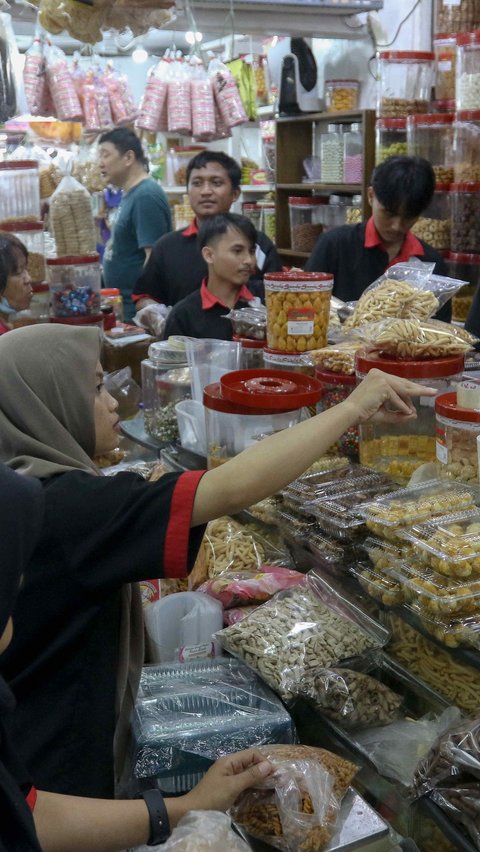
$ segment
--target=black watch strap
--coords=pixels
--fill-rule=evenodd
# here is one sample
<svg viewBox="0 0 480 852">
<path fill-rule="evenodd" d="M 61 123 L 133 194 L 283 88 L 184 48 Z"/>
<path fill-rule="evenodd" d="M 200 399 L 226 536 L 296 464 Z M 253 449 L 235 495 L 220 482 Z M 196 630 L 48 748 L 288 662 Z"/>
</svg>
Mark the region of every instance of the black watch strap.
<svg viewBox="0 0 480 852">
<path fill-rule="evenodd" d="M 148 809 L 150 821 L 150 835 L 147 844 L 149 846 L 153 846 L 164 843 L 170 835 L 170 827 L 168 815 L 164 800 L 161 792 L 157 789 L 150 789 L 142 792 L 142 796 Z"/>
</svg>

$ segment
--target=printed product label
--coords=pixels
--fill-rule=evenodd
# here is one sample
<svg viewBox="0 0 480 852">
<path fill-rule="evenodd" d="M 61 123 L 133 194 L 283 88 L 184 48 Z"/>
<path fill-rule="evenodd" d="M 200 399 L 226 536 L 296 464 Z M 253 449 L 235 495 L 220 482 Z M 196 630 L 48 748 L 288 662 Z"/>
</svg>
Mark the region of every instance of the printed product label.
<svg viewBox="0 0 480 852">
<path fill-rule="evenodd" d="M 448 72 L 452 70 L 452 64 L 451 60 L 442 60 L 438 62 L 438 70 L 442 71 L 443 72 Z"/>
<path fill-rule="evenodd" d="M 438 461 L 442 464 L 448 464 L 448 449 L 446 443 L 446 439 L 445 430 L 441 427 L 437 427 L 436 432 L 436 457 Z"/>
<path fill-rule="evenodd" d="M 191 646 L 184 646 L 179 648 L 179 656 L 178 658 L 180 662 L 185 662 L 193 660 L 209 658 L 215 657 L 215 648 L 213 640 L 212 642 Z"/>
<path fill-rule="evenodd" d="M 159 600 L 160 596 L 159 589 L 159 582 L 158 578 L 153 580 L 145 580 L 140 582 L 140 590 L 142 603 L 144 606 L 153 602 Z"/>
<path fill-rule="evenodd" d="M 314 332 L 314 321 L 315 311 L 310 308 L 290 308 L 287 312 L 287 331 L 288 335 L 296 335 L 311 336 Z"/>
</svg>

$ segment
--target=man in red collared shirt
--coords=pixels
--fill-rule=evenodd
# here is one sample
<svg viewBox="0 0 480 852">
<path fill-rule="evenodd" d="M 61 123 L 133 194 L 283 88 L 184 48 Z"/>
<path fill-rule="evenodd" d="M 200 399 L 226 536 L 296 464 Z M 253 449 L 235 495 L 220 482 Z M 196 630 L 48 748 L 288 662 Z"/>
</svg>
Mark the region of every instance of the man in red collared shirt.
<svg viewBox="0 0 480 852">
<path fill-rule="evenodd" d="M 372 215 L 366 223 L 341 226 L 325 233 L 320 236 L 306 265 L 306 270 L 329 272 L 334 275 L 334 295 L 345 301 L 357 300 L 368 286 L 379 277 L 392 265 L 415 258 L 435 264 L 434 273 L 442 275 L 448 275 L 445 262 L 438 252 L 422 240 L 416 238 L 410 230 L 431 201 L 435 187 L 435 175 L 429 162 L 419 157 L 391 157 L 374 169 L 368 193 L 368 199 L 372 209 Z M 447 322 L 451 317 L 450 301 L 436 315 Z"/>
<path fill-rule="evenodd" d="M 202 225 L 198 237 L 199 249 L 208 269 L 207 277 L 203 279 L 201 286 L 174 306 L 167 319 L 164 334 L 165 338 L 174 334 L 202 338 L 210 338 L 228 340 L 232 340 L 232 324 L 224 317 L 232 307 L 242 307 L 259 301 L 254 291 L 258 291 L 258 284 L 247 284 L 255 264 L 256 231 L 252 223 L 245 217 L 229 213 L 224 213 L 207 218 Z"/>
</svg>

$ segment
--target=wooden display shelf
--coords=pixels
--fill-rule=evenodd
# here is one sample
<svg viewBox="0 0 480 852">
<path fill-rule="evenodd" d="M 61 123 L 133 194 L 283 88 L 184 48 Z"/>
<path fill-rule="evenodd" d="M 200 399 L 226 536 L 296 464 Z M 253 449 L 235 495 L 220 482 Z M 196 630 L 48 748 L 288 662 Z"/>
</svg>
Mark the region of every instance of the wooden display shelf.
<svg viewBox="0 0 480 852">
<path fill-rule="evenodd" d="M 276 249 L 278 254 L 289 257 L 294 257 L 298 258 L 307 259 L 311 254 L 307 252 L 301 252 L 291 249 L 283 248 L 279 248 L 277 245 Z"/>
<path fill-rule="evenodd" d="M 291 184 L 277 184 L 275 189 L 279 190 L 298 191 L 306 194 L 313 191 L 318 193 L 321 192 L 331 194 L 335 194 L 341 192 L 357 194 L 362 192 L 363 184 L 335 184 L 305 183 Z"/>
</svg>

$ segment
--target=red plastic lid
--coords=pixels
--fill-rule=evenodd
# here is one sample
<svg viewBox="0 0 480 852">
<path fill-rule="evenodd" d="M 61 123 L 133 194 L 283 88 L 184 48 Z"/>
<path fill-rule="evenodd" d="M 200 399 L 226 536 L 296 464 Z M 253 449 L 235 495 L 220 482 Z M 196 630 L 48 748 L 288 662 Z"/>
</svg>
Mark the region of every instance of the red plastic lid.
<svg viewBox="0 0 480 852">
<path fill-rule="evenodd" d="M 32 160 L 19 160 L 17 161 L 0 162 L 0 170 L 7 170 L 32 169 L 38 169 L 38 161 Z"/>
<path fill-rule="evenodd" d="M 404 61 L 433 61 L 436 55 L 432 52 L 420 51 L 378 51 L 378 58 L 383 60 L 403 62 Z"/>
<path fill-rule="evenodd" d="M 377 368 L 387 373 L 409 379 L 425 379 L 444 378 L 464 372 L 464 355 L 425 360 L 404 360 L 382 357 L 376 352 L 371 352 L 366 355 L 356 354 L 355 363 L 357 373 L 363 374 L 368 373 L 370 369 Z"/>
<path fill-rule="evenodd" d="M 303 205 L 311 206 L 319 204 L 324 204 L 328 203 L 328 197 L 310 196 L 305 196 L 303 197 L 288 197 L 288 203 L 290 206 Z"/>
<path fill-rule="evenodd" d="M 206 408 L 216 411 L 229 414 L 236 414 L 250 416 L 261 415 L 270 416 L 275 413 L 281 413 L 296 410 L 297 406 L 290 408 L 287 406 L 280 410 L 274 411 L 270 408 L 258 408 L 237 404 L 225 399 L 222 393 L 222 387 L 220 383 L 214 383 L 204 387 L 203 396 L 203 403 Z"/>
<path fill-rule="evenodd" d="M 262 407 L 271 411 L 292 410 L 315 404 L 321 398 L 322 390 L 320 383 L 315 379 L 307 375 L 278 370 L 243 370 L 227 373 L 220 380 L 223 398 L 236 404 L 254 408 Z"/>
<path fill-rule="evenodd" d="M 353 84 L 357 86 L 361 85 L 358 79 L 328 79 L 330 80 L 325 80 L 325 85 L 349 84 Z"/>
<path fill-rule="evenodd" d="M 82 316 L 66 317 L 55 317 L 51 316 L 48 320 L 52 323 L 56 323 L 72 325 L 99 325 L 103 324 L 103 314 L 99 313 L 100 314 Z"/>
<path fill-rule="evenodd" d="M 467 422 L 480 423 L 480 411 L 464 408 L 457 405 L 457 391 L 440 394 L 435 401 L 435 409 L 436 413 L 449 419 Z"/>
<path fill-rule="evenodd" d="M 454 32 L 450 32 L 448 33 L 441 33 L 435 34 L 433 38 L 433 42 L 435 43 L 438 41 L 452 40 L 452 41 L 456 42 L 457 37 L 458 33 Z"/>
<path fill-rule="evenodd" d="M 69 256 L 53 258 L 47 258 L 47 265 L 57 266 L 90 264 L 99 262 L 100 258 L 99 253 L 92 253 L 91 255 L 81 256 Z"/>
<path fill-rule="evenodd" d="M 380 118 L 376 120 L 376 127 L 382 129 L 391 129 L 406 130 L 406 118 Z"/>
<path fill-rule="evenodd" d="M 450 191 L 467 192 L 476 192 L 480 191 L 480 182 L 474 183 L 462 182 L 464 183 L 454 183 L 450 184 Z"/>
<path fill-rule="evenodd" d="M 451 188 L 451 184 L 447 183 L 439 183 L 441 184 L 436 184 L 434 192 L 449 192 Z"/>
<path fill-rule="evenodd" d="M 480 254 L 467 253 L 463 253 L 449 252 L 447 259 L 451 262 L 470 264 L 480 264 Z"/>
<path fill-rule="evenodd" d="M 233 335 L 233 340 L 240 343 L 242 348 L 247 349 L 263 349 L 265 345 L 265 340 L 256 340 L 248 338 L 241 337 L 237 335 Z"/>
<path fill-rule="evenodd" d="M 50 289 L 48 283 L 32 283 L 31 285 L 33 293 L 38 293 L 49 292 Z"/>
<path fill-rule="evenodd" d="M 432 103 L 435 108 L 441 112 L 455 112 L 456 104 L 456 99 L 448 99 L 444 100 L 440 99 L 438 100 L 434 100 Z"/>
<path fill-rule="evenodd" d="M 106 296 L 116 296 L 120 295 L 120 290 L 117 288 L 105 288 L 100 290 L 100 294 Z"/>
<path fill-rule="evenodd" d="M 480 30 L 478 29 L 471 32 L 462 33 L 458 33 L 456 41 L 457 45 L 464 46 L 480 44 Z"/>
<path fill-rule="evenodd" d="M 460 121 L 464 121 L 471 122 L 480 121 L 480 110 L 461 110 L 456 112 L 455 116 L 456 120 Z"/>
<path fill-rule="evenodd" d="M 43 231 L 44 227 L 43 222 L 39 221 L 19 221 L 18 223 L 10 222 L 0 223 L 0 230 L 7 232 L 18 232 L 39 231 Z"/>
<path fill-rule="evenodd" d="M 429 125 L 443 125 L 452 124 L 455 118 L 454 114 L 445 113 L 437 114 L 428 113 L 430 114 L 423 114 L 409 115 L 407 119 L 407 125 L 420 125 L 424 124 Z"/>
<path fill-rule="evenodd" d="M 323 369 L 320 367 L 315 367 L 315 378 L 321 382 L 327 384 L 340 385 L 355 386 L 357 382 L 355 374 L 343 374 L 341 373 Z"/>
</svg>

